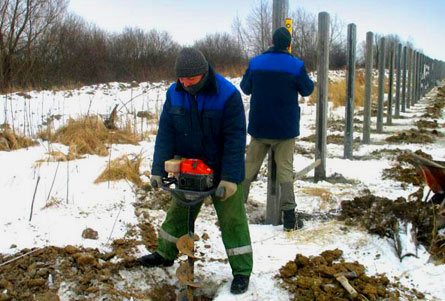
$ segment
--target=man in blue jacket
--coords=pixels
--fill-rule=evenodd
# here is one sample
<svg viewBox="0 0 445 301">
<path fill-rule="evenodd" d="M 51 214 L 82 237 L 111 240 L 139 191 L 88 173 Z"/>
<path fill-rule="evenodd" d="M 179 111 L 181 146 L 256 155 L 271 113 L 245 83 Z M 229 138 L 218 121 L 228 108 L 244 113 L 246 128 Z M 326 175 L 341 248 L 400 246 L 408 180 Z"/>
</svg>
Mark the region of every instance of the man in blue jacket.
<svg viewBox="0 0 445 301">
<path fill-rule="evenodd" d="M 223 198 L 212 197 L 227 254 L 234 278 L 231 285 L 231 293 L 240 294 L 247 290 L 253 263 L 250 237 L 244 204 L 242 186 L 245 171 L 244 160 L 246 132 L 246 125 L 244 109 L 239 91 L 228 81 L 214 72 L 201 52 L 193 48 L 185 48 L 180 51 L 175 64 L 175 70 L 178 81 L 169 87 L 161 116 L 156 141 L 152 169 L 151 185 L 155 188 L 162 186 L 161 178 L 166 175 L 164 168 L 164 162 L 176 156 L 187 158 L 201 159 L 214 170 L 214 182 L 226 190 Z M 138 258 L 140 264 L 147 267 L 160 266 L 171 266 L 178 253 L 176 240 L 187 233 L 187 208 L 173 201 L 159 232 L 157 252 Z M 191 212 L 196 220 L 201 205 L 197 205 Z"/>
<path fill-rule="evenodd" d="M 251 140 L 246 157 L 246 174 L 243 186 L 245 193 L 245 201 L 247 199 L 251 183 L 255 178 L 269 149 L 274 150 L 274 157 L 277 167 L 277 179 L 281 195 L 280 199 L 284 230 L 293 230 L 296 225 L 295 207 L 296 207 L 293 182 L 293 159 L 295 139 L 299 135 L 300 109 L 298 102 L 298 95 L 307 96 L 311 94 L 314 88 L 313 82 L 308 76 L 303 61 L 289 54 L 289 48 L 291 41 L 291 35 L 284 26 L 276 30 L 273 35 L 273 47 L 262 54 L 251 59 L 241 82 L 241 88 L 245 94 L 251 95 L 249 117 L 248 132 L 251 136 Z M 298 220 L 297 227 L 302 227 L 302 221 Z"/>
</svg>

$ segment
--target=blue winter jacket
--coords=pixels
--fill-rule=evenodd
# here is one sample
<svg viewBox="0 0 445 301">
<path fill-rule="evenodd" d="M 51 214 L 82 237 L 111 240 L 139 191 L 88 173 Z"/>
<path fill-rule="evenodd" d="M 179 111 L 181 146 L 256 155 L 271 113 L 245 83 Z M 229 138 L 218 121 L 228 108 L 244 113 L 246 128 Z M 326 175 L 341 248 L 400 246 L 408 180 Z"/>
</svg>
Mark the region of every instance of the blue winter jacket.
<svg viewBox="0 0 445 301">
<path fill-rule="evenodd" d="M 172 158 L 176 155 L 187 158 L 200 158 L 214 170 L 216 184 L 220 179 L 236 183 L 240 183 L 244 178 L 244 160 L 246 137 L 246 125 L 244 109 L 239 91 L 231 83 L 209 68 L 209 75 L 206 83 L 196 96 L 192 95 L 185 91 L 179 82 L 172 84 L 168 90 L 165 103 L 161 115 L 156 139 L 152 171 L 153 175 L 165 176 L 164 162 Z"/>
<path fill-rule="evenodd" d="M 241 88 L 244 93 L 251 96 L 249 117 L 248 132 L 253 138 L 276 139 L 288 139 L 299 136 L 300 110 L 298 102 L 298 93 L 303 96 L 307 96 L 311 94 L 314 88 L 313 82 L 308 76 L 303 61 L 293 56 L 287 52 L 274 50 L 272 47 L 266 52 L 251 59 L 241 82 Z"/>
</svg>

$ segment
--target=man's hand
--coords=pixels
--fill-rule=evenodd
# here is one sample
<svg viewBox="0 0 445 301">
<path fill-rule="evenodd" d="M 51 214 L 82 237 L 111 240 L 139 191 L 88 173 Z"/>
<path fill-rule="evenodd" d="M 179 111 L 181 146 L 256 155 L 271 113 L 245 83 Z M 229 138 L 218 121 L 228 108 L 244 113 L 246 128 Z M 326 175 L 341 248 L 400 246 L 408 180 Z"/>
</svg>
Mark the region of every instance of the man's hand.
<svg viewBox="0 0 445 301">
<path fill-rule="evenodd" d="M 153 188 L 160 188 L 162 185 L 162 177 L 157 175 L 152 175 L 150 178 L 150 183 Z"/>
<path fill-rule="evenodd" d="M 224 201 L 232 196 L 236 193 L 237 189 L 237 184 L 232 182 L 221 180 L 218 186 L 216 191 L 216 195 L 221 198 L 219 199 L 222 201 Z"/>
</svg>

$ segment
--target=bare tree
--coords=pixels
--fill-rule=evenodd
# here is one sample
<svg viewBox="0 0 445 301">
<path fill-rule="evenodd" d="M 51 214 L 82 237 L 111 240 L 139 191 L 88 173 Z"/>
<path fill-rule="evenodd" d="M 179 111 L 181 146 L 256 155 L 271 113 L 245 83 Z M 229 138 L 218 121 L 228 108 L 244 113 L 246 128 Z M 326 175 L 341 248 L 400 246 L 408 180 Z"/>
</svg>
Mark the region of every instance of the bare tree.
<svg viewBox="0 0 445 301">
<path fill-rule="evenodd" d="M 249 55 L 255 55 L 265 51 L 271 44 L 272 36 L 272 17 L 271 2 L 264 0 L 259 0 L 256 4 L 252 9 L 246 20 L 247 26 L 246 31 L 246 36 L 245 40 L 246 42 Z"/>
<path fill-rule="evenodd" d="M 232 23 L 232 34 L 235 38 L 237 44 L 237 48 L 241 49 L 243 50 L 243 54 L 247 59 L 248 53 L 247 54 L 246 40 L 246 33 L 241 20 L 237 14 Z"/>
<path fill-rule="evenodd" d="M 236 71 L 241 69 L 245 64 L 245 58 L 243 49 L 240 46 L 235 38 L 226 33 L 217 33 L 215 34 L 207 35 L 206 37 L 200 40 L 196 41 L 194 46 L 200 49 L 206 57 L 210 64 L 215 67 L 219 71 Z"/>
<path fill-rule="evenodd" d="M 304 61 L 308 69 L 312 70 L 316 69 L 317 40 L 317 20 L 316 15 L 312 14 L 301 8 L 298 8 L 297 10 L 291 13 L 291 18 L 296 21 L 293 22 L 292 41 L 292 52 Z"/>
<path fill-rule="evenodd" d="M 67 0 L 3 0 L 0 4 L 0 68 L 1 79 L 0 90 L 3 90 L 10 86 L 17 73 L 29 71 L 33 66 L 32 53 L 38 41 L 63 14 L 66 10 L 67 4 Z"/>
</svg>

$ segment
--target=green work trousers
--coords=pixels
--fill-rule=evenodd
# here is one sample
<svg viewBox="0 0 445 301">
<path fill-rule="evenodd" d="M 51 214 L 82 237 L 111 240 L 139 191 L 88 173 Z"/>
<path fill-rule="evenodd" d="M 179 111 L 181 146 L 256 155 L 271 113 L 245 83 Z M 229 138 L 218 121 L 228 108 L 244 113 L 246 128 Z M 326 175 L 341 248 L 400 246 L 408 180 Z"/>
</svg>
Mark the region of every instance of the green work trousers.
<svg viewBox="0 0 445 301">
<path fill-rule="evenodd" d="M 236 194 L 222 202 L 219 198 L 213 197 L 213 204 L 216 211 L 222 235 L 222 239 L 226 250 L 233 275 L 250 275 L 253 267 L 253 260 L 250 236 L 243 198 L 242 184 L 238 184 Z M 173 199 L 165 220 L 163 223 L 159 232 L 157 252 L 166 259 L 173 260 L 177 257 L 178 253 L 176 242 L 180 237 L 188 233 L 188 208 Z M 196 220 L 202 204 L 201 203 L 191 208 L 192 218 Z"/>
<path fill-rule="evenodd" d="M 294 209 L 296 206 L 293 185 L 294 178 L 293 169 L 293 160 L 295 145 L 295 138 L 287 139 L 257 139 L 252 137 L 251 141 L 248 147 L 246 156 L 245 169 L 246 174 L 243 183 L 243 188 L 245 192 L 245 200 L 246 202 L 249 192 L 251 183 L 256 177 L 269 149 L 274 150 L 274 158 L 277 169 L 277 182 L 281 190 L 281 210 L 287 210 Z"/>
</svg>

